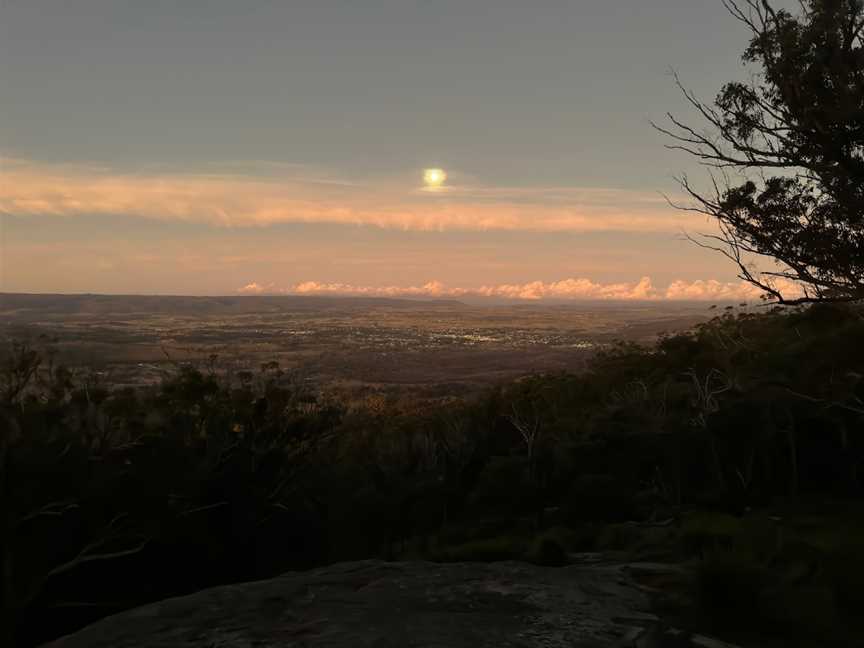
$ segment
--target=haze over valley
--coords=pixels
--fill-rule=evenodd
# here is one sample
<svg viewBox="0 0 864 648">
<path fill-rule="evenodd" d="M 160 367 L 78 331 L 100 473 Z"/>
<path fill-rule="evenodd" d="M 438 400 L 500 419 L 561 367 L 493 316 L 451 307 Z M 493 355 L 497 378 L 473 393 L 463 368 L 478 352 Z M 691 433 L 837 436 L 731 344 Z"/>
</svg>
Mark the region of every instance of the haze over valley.
<svg viewBox="0 0 864 648">
<path fill-rule="evenodd" d="M 532 373 L 579 371 L 596 351 L 618 341 L 651 343 L 661 334 L 684 330 L 708 319 L 715 311 L 705 302 L 586 302 L 558 304 L 446 300 L 288 296 L 194 297 L 97 296 L 8 294 L 0 296 L 0 333 L 7 342 L 27 335 L 47 338 L 57 353 L 57 360 L 81 371 L 94 371 L 105 383 L 121 386 L 153 385 L 167 377 L 179 362 L 221 372 L 256 371 L 264 363 L 275 362 L 326 389 L 356 396 L 399 392 L 418 397 L 453 396 Z"/>
</svg>

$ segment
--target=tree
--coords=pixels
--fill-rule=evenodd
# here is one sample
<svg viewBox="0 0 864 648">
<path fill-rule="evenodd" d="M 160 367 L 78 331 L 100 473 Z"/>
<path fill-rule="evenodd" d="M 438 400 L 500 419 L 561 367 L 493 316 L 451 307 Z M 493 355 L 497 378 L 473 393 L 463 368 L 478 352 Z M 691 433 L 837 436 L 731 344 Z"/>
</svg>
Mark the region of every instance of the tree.
<svg viewBox="0 0 864 648">
<path fill-rule="evenodd" d="M 848 302 L 864 299 L 864 36 L 864 0 L 800 0 L 800 12 L 775 8 L 769 0 L 722 0 L 729 13 L 748 28 L 752 37 L 742 59 L 757 68 L 749 81 L 725 83 L 711 106 L 701 101 L 675 78 L 689 104 L 700 114 L 707 128 L 695 127 L 668 113 L 669 125 L 654 127 L 674 140 L 667 148 L 683 150 L 711 169 L 713 192 L 698 191 L 685 176 L 678 180 L 693 202 L 681 208 L 709 215 L 719 224 L 719 233 L 692 240 L 722 253 L 738 265 L 740 278 L 763 290 L 766 296 L 783 305 L 830 301 Z M 761 273 L 753 262 L 760 258 L 774 261 L 775 269 Z"/>
<path fill-rule="evenodd" d="M 15 645 L 17 617 L 40 595 L 48 581 L 92 562 L 111 560 L 137 554 L 143 550 L 147 541 L 136 536 L 131 538 L 120 522 L 128 516 L 124 513 L 116 516 L 73 555 L 54 564 L 45 564 L 34 570 L 18 564 L 18 549 L 34 539 L 32 524 L 51 518 L 62 526 L 73 513 L 79 512 L 80 506 L 70 498 L 22 509 L 22 502 L 29 505 L 27 494 L 20 493 L 20 478 L 26 469 L 17 465 L 16 451 L 23 443 L 34 443 L 32 424 L 40 411 L 48 410 L 66 402 L 67 391 L 71 385 L 68 371 L 62 366 L 54 366 L 51 349 L 39 349 L 26 342 L 13 342 L 0 358 L 0 646 Z M 84 461 L 96 460 L 96 446 L 84 442 Z M 70 441 L 52 460 L 52 464 L 58 464 L 61 457 L 69 451 L 74 441 Z M 63 543 L 74 543 L 75 534 L 66 532 Z M 28 417 L 35 410 L 36 417 Z"/>
</svg>

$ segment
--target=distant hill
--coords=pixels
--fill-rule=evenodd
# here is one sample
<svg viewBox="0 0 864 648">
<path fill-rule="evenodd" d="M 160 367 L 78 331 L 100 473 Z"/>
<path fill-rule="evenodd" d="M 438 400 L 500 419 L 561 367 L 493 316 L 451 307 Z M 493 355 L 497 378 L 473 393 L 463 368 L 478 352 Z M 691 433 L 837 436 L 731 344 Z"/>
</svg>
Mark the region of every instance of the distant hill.
<svg viewBox="0 0 864 648">
<path fill-rule="evenodd" d="M 0 316 L 53 316 L 131 314 L 147 313 L 198 316 L 313 311 L 318 312 L 330 310 L 341 311 L 356 309 L 383 308 L 398 308 L 404 310 L 428 308 L 430 304 L 440 307 L 459 309 L 466 306 L 457 300 L 426 300 L 362 297 L 302 296 L 176 296 L 68 294 L 40 294 L 0 293 Z"/>
<path fill-rule="evenodd" d="M 509 308 L 518 311 L 545 309 L 572 311 L 649 311 L 669 313 L 694 312 L 705 312 L 710 304 L 706 302 L 680 301 L 598 300 L 574 300 L 570 301 L 550 300 L 536 301 L 493 299 L 478 297 L 467 297 L 463 300 L 448 299 L 294 295 L 214 296 L 138 295 L 0 293 L 0 317 L 22 319 L 101 315 L 128 315 L 135 314 L 187 316 L 204 317 L 208 316 L 280 313 L 368 311 L 380 308 L 411 312 L 429 309 L 463 311 L 475 308 Z M 717 301 L 719 307 L 738 303 Z"/>
</svg>

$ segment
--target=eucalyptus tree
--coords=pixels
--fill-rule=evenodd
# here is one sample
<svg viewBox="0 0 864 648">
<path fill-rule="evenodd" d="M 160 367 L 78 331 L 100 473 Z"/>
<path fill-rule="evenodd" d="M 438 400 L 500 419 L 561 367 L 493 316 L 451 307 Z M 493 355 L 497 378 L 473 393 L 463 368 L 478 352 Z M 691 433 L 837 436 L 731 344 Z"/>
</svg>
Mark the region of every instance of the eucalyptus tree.
<svg viewBox="0 0 864 648">
<path fill-rule="evenodd" d="M 801 0 L 794 11 L 776 6 L 769 0 L 722 0 L 729 13 L 749 30 L 752 36 L 742 58 L 752 72 L 750 80 L 725 83 L 712 103 L 705 103 L 675 79 L 701 123 L 695 124 L 669 113 L 667 123 L 654 126 L 673 140 L 667 147 L 685 151 L 710 169 L 710 190 L 699 189 L 686 175 L 678 179 L 692 201 L 679 207 L 710 215 L 720 231 L 694 238 L 695 242 L 721 252 L 738 265 L 739 277 L 762 290 L 766 297 L 783 305 L 830 301 L 849 302 L 864 299 L 864 36 L 864 2 L 860 0 Z M 758 259 L 773 261 L 770 269 L 759 271 Z"/>
</svg>

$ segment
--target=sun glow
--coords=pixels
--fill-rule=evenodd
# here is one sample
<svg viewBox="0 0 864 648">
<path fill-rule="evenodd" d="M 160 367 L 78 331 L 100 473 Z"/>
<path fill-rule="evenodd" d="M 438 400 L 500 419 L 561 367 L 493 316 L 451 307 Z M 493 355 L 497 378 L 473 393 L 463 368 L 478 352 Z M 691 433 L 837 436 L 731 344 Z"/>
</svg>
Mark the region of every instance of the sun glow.
<svg viewBox="0 0 864 648">
<path fill-rule="evenodd" d="M 423 176 L 426 187 L 435 188 L 443 186 L 447 178 L 447 174 L 443 169 L 437 168 L 429 168 L 424 170 L 424 174 Z"/>
</svg>

